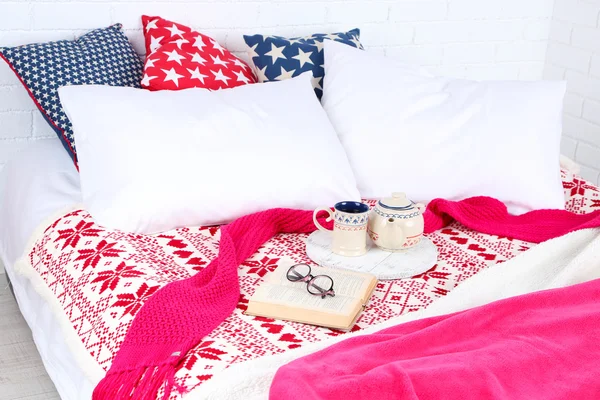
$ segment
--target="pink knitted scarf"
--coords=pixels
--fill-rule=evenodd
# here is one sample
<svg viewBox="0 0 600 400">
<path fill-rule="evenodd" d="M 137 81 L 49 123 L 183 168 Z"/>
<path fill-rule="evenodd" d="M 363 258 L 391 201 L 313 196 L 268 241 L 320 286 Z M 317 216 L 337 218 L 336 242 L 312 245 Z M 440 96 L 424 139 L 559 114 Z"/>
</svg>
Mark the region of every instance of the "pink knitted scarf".
<svg viewBox="0 0 600 400">
<path fill-rule="evenodd" d="M 249 257 L 265 242 L 278 233 L 310 233 L 316 229 L 312 221 L 312 212 L 286 209 L 273 209 L 243 217 L 222 228 L 218 257 L 199 273 L 187 279 L 170 283 L 161 289 L 148 300 L 137 314 L 107 374 L 94 390 L 93 400 L 155 400 L 162 389 L 164 393 L 163 399 L 168 399 L 174 386 L 174 377 L 177 366 L 190 350 L 232 313 L 238 301 L 240 293 L 237 271 L 238 266 Z M 561 210 L 538 210 L 519 216 L 508 215 L 505 205 L 497 200 L 485 197 L 478 197 L 455 202 L 438 199 L 431 202 L 425 214 L 426 232 L 431 232 L 447 225 L 454 219 L 468 227 L 485 233 L 506 236 L 531 242 L 540 242 L 579 229 L 600 226 L 600 212 L 584 215 L 577 215 Z"/>
</svg>

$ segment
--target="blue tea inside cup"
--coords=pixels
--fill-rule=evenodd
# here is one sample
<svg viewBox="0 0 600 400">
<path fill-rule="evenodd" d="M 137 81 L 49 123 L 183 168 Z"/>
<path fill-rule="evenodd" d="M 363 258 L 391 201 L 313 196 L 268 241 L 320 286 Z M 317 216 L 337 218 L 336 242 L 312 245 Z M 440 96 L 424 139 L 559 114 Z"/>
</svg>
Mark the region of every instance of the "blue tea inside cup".
<svg viewBox="0 0 600 400">
<path fill-rule="evenodd" d="M 335 204 L 334 208 L 338 211 L 351 214 L 356 214 L 363 213 L 369 211 L 369 205 L 360 202 L 350 201 L 343 201 Z"/>
</svg>

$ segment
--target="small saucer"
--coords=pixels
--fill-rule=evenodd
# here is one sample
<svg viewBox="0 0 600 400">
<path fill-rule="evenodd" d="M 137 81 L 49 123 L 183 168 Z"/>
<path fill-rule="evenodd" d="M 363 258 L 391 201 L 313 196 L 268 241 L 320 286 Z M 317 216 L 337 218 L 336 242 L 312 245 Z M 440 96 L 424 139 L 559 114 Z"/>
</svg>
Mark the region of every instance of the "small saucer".
<svg viewBox="0 0 600 400">
<path fill-rule="evenodd" d="M 345 269 L 373 274 L 380 280 L 387 280 L 408 278 L 425 272 L 433 267 L 437 261 L 437 248 L 426 236 L 413 248 L 400 252 L 388 252 L 380 249 L 368 238 L 367 253 L 361 256 L 347 257 L 336 254 L 331 251 L 332 234 L 316 230 L 306 239 L 306 252 L 309 258 L 320 265 L 326 267 Z"/>
</svg>

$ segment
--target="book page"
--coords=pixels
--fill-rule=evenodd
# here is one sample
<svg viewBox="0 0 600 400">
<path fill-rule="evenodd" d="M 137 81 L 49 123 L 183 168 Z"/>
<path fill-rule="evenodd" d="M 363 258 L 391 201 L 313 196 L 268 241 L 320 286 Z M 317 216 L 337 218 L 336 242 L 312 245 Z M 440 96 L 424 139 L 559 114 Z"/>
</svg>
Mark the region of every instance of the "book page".
<svg viewBox="0 0 600 400">
<path fill-rule="evenodd" d="M 325 275 L 330 276 L 333 280 L 333 287 L 336 297 L 341 296 L 353 297 L 362 300 L 366 293 L 369 286 L 373 279 L 372 275 L 345 270 L 320 267 L 311 267 L 311 273 L 313 276 L 320 275 Z M 292 282 L 287 279 L 287 272 L 290 267 L 280 266 L 273 272 L 268 281 L 273 284 L 293 288 L 303 284 L 306 288 L 306 283 Z"/>
<path fill-rule="evenodd" d="M 336 294 L 334 297 L 328 296 L 324 299 L 319 296 L 311 295 L 306 289 L 306 283 L 299 283 L 294 287 L 270 284 L 271 283 L 265 283 L 257 290 L 251 300 L 252 301 L 283 305 L 301 309 L 311 310 L 330 313 L 348 315 L 353 312 L 356 306 L 356 298 L 338 295 Z"/>
<path fill-rule="evenodd" d="M 349 329 L 351 324 L 358 316 L 377 281 L 373 275 L 359 272 L 337 269 L 318 267 L 311 267 L 311 276 L 324 275 L 330 276 L 333 280 L 334 297 L 328 296 L 324 298 L 310 294 L 307 289 L 307 282 L 293 282 L 288 280 L 287 273 L 292 264 L 288 265 L 281 265 L 269 274 L 250 299 L 246 313 L 250 315 L 259 315 L 268 317 L 342 329 Z"/>
<path fill-rule="evenodd" d="M 321 268 L 317 269 L 315 267 L 315 273 L 327 275 L 333 279 L 333 287 L 336 295 L 349 296 L 356 298 L 361 298 L 365 293 L 368 286 L 372 279 L 371 276 L 368 276 L 356 274 L 348 274 L 347 271 L 343 271 L 332 269 Z"/>
</svg>

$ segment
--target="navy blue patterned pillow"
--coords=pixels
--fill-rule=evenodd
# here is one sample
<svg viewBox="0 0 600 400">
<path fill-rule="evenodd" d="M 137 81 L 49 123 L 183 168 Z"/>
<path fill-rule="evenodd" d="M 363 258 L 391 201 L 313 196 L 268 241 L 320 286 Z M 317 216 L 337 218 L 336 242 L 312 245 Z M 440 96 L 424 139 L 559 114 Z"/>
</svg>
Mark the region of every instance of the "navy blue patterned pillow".
<svg viewBox="0 0 600 400">
<path fill-rule="evenodd" d="M 0 48 L 0 57 L 4 59 L 20 79 L 46 120 L 55 131 L 77 166 L 77 157 L 72 126 L 61 106 L 57 90 L 60 86 L 88 84 L 140 87 L 143 68 L 141 60 L 122 31 L 120 23 L 109 27 L 92 31 L 74 40 L 66 40 L 44 43 Z"/>
<path fill-rule="evenodd" d="M 248 53 L 260 82 L 268 82 L 286 79 L 297 76 L 311 70 L 313 74 L 313 86 L 319 100 L 322 95 L 324 72 L 323 40 L 327 39 L 337 41 L 360 49 L 364 49 L 359 40 L 360 29 L 354 29 L 344 33 L 322 34 L 315 34 L 310 36 L 291 38 L 276 36 L 252 35 L 244 35 L 244 39 L 248 47 Z"/>
</svg>

